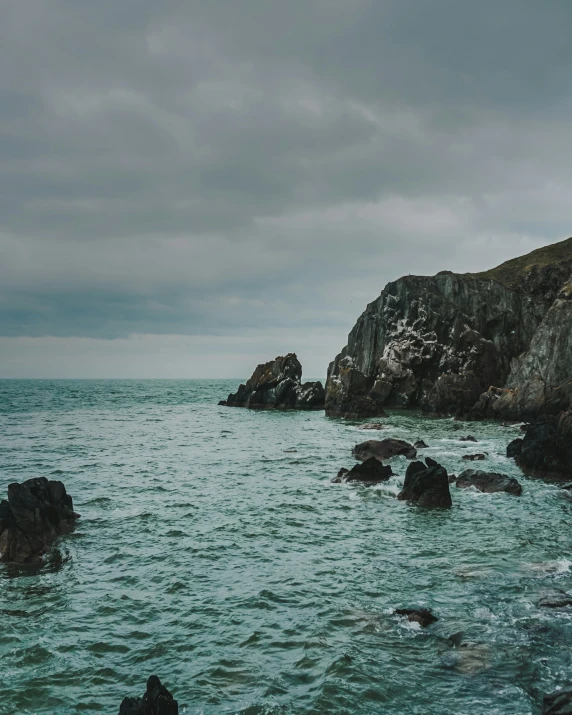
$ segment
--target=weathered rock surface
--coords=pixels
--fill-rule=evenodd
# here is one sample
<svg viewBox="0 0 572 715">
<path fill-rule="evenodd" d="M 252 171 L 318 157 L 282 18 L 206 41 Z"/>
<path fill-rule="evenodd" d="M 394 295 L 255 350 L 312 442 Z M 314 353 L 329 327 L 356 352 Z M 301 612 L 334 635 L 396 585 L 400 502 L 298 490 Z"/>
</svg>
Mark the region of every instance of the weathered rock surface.
<svg viewBox="0 0 572 715">
<path fill-rule="evenodd" d="M 433 277 L 407 276 L 387 285 L 378 299 L 369 305 L 348 337 L 348 344 L 330 365 L 326 389 L 326 414 L 375 414 L 385 405 L 404 407 L 418 406 L 430 414 L 470 414 L 477 419 L 492 417 L 505 420 L 533 419 L 540 414 L 555 414 L 572 408 L 572 238 L 513 260 L 485 273 L 458 275 L 445 271 Z"/>
<path fill-rule="evenodd" d="M 439 620 L 434 616 L 431 610 L 426 608 L 413 609 L 405 608 L 397 609 L 394 612 L 395 615 L 405 616 L 411 622 L 419 623 L 422 627 L 426 627 Z"/>
<path fill-rule="evenodd" d="M 126 697 L 120 705 L 119 715 L 179 715 L 178 703 L 167 689 L 161 683 L 157 676 L 153 675 L 148 678 L 146 691 L 142 698 L 136 697 Z"/>
<path fill-rule="evenodd" d="M 253 374 L 246 384 L 241 384 L 236 394 L 230 394 L 226 400 L 218 403 L 222 405 L 255 409 L 274 409 L 315 410 L 324 409 L 325 393 L 321 382 L 313 382 L 301 383 L 302 373 L 302 367 L 295 354 L 289 353 L 287 355 L 257 366 Z"/>
<path fill-rule="evenodd" d="M 419 461 L 413 462 L 407 468 L 403 488 L 397 498 L 415 503 L 421 506 L 434 507 L 452 507 L 452 501 L 449 486 L 449 478 L 446 470 L 434 460 L 426 457 L 425 464 Z"/>
<path fill-rule="evenodd" d="M 504 492 L 517 496 L 522 495 L 522 486 L 516 479 L 499 473 L 479 471 L 477 470 L 466 470 L 459 475 L 456 481 L 456 488 L 467 488 L 474 487 L 480 491 L 487 493 Z"/>
<path fill-rule="evenodd" d="M 373 457 L 378 460 L 383 461 L 396 456 L 402 455 L 409 459 L 415 459 L 417 453 L 415 448 L 409 443 L 403 440 L 389 438 L 382 440 L 370 440 L 356 445 L 352 451 L 352 455 L 357 459 L 361 461 L 365 461 Z"/>
<path fill-rule="evenodd" d="M 22 483 L 13 483 L 8 485 L 8 499 L 0 501 L 0 561 L 20 563 L 41 563 L 43 557 L 57 537 L 71 531 L 79 514 L 74 512 L 72 500 L 61 481 L 49 481 L 45 476 L 28 480 Z"/>
<path fill-rule="evenodd" d="M 507 446 L 507 456 L 513 456 L 516 462 L 525 472 L 535 476 L 553 476 L 559 478 L 569 478 L 572 474 L 572 411 L 567 411 L 555 416 L 549 415 L 539 418 L 527 426 L 524 438 L 515 440 Z"/>
<path fill-rule="evenodd" d="M 545 696 L 543 702 L 542 715 L 572 715 L 572 687 L 567 687 Z"/>
<path fill-rule="evenodd" d="M 374 484 L 386 481 L 393 475 L 392 467 L 383 465 L 376 457 L 371 457 L 362 463 L 354 465 L 351 470 L 343 469 L 339 471 L 337 477 L 332 481 L 337 482 L 347 482 L 358 481 L 370 484 Z"/>
</svg>

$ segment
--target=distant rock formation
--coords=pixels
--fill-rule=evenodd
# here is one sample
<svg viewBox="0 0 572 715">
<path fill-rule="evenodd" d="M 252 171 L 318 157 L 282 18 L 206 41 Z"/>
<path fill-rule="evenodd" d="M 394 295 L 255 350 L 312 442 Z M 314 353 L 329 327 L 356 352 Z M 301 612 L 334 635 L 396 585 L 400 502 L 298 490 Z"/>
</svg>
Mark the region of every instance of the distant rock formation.
<svg viewBox="0 0 572 715">
<path fill-rule="evenodd" d="M 544 413 L 556 414 L 572 407 L 572 238 L 513 260 L 485 273 L 462 275 L 444 271 L 433 277 L 407 276 L 388 284 L 378 299 L 368 306 L 349 335 L 347 345 L 329 366 L 326 388 L 326 414 L 332 416 L 371 417 L 380 414 L 384 406 L 418 407 L 431 414 L 471 414 L 473 418 L 530 419 Z"/>
<path fill-rule="evenodd" d="M 127 697 L 122 701 L 118 715 L 178 715 L 178 703 L 171 694 L 161 683 L 157 676 L 153 675 L 148 678 L 146 691 L 142 698 L 136 697 Z"/>
<path fill-rule="evenodd" d="M 343 468 L 339 471 L 337 476 L 333 481 L 334 483 L 358 481 L 368 484 L 376 484 L 387 480 L 394 474 L 390 466 L 384 466 L 376 457 L 371 457 L 362 463 L 354 465 L 350 470 Z"/>
<path fill-rule="evenodd" d="M 419 461 L 413 462 L 407 468 L 403 488 L 397 498 L 401 500 L 405 500 L 425 507 L 442 507 L 447 508 L 453 506 L 449 486 L 449 478 L 446 470 L 434 460 L 426 457 L 425 464 Z"/>
<path fill-rule="evenodd" d="M 456 488 L 468 488 L 473 487 L 482 492 L 488 493 L 505 492 L 517 496 L 522 495 L 522 486 L 516 479 L 503 474 L 492 472 L 487 472 L 476 470 L 466 470 L 460 474 L 456 481 Z"/>
<path fill-rule="evenodd" d="M 403 440 L 388 438 L 383 440 L 369 440 L 354 446 L 352 454 L 355 458 L 361 461 L 365 461 L 373 457 L 378 460 L 382 461 L 393 457 L 402 455 L 409 459 L 415 459 L 417 452 L 414 446 Z"/>
<path fill-rule="evenodd" d="M 61 481 L 48 481 L 44 476 L 27 480 L 21 484 L 13 483 L 8 485 L 8 499 L 0 501 L 0 561 L 20 563 L 41 563 L 43 557 L 58 536 L 70 532 L 80 514 L 74 513 L 72 500 Z"/>
<path fill-rule="evenodd" d="M 324 409 L 325 394 L 323 386 L 319 381 L 301 384 L 302 367 L 295 353 L 290 353 L 283 357 L 279 356 L 274 360 L 258 365 L 253 374 L 246 384 L 241 384 L 235 394 L 230 394 L 226 400 L 218 404 L 236 407 L 244 407 L 252 409 L 311 410 L 317 410 Z"/>
</svg>

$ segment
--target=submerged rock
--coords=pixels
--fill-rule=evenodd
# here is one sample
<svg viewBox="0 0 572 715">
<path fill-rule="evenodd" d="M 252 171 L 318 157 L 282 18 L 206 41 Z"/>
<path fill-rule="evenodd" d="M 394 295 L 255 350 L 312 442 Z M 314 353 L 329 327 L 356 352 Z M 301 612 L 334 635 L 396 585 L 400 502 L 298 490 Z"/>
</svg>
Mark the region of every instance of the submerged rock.
<svg viewBox="0 0 572 715">
<path fill-rule="evenodd" d="M 388 480 L 394 474 L 390 466 L 384 466 L 376 457 L 371 457 L 362 463 L 354 465 L 351 470 L 343 469 L 339 471 L 337 477 L 332 481 L 337 482 L 345 482 L 358 481 L 373 484 Z"/>
<path fill-rule="evenodd" d="M 386 426 L 381 423 L 368 423 L 363 425 L 359 425 L 357 429 L 362 430 L 381 430 L 386 429 Z"/>
<path fill-rule="evenodd" d="M 410 459 L 414 459 L 417 453 L 415 448 L 409 443 L 403 440 L 390 438 L 382 440 L 370 440 L 356 445 L 352 450 L 352 454 L 357 460 L 364 461 L 374 457 L 381 461 L 389 459 L 395 456 L 402 455 Z"/>
<path fill-rule="evenodd" d="M 522 495 L 522 486 L 516 479 L 503 474 L 491 472 L 487 472 L 475 470 L 467 470 L 460 474 L 456 481 L 456 488 L 467 488 L 474 487 L 480 491 L 486 493 L 505 492 L 517 496 Z"/>
<path fill-rule="evenodd" d="M 220 405 L 258 409 L 274 409 L 315 410 L 324 409 L 325 392 L 320 381 L 301 384 L 302 367 L 295 354 L 290 353 L 283 357 L 278 357 L 274 360 L 258 365 L 250 379 L 246 383 L 239 386 L 237 393 L 228 395 L 227 400 L 219 402 Z"/>
<path fill-rule="evenodd" d="M 13 483 L 8 485 L 8 499 L 0 502 L 0 561 L 20 563 L 41 563 L 43 557 L 57 537 L 71 531 L 79 515 L 73 511 L 72 497 L 68 495 L 62 481 L 49 481 L 45 476 L 28 480 L 22 483 Z"/>
<path fill-rule="evenodd" d="M 543 703 L 542 715 L 570 715 L 572 712 L 572 687 L 567 687 L 544 696 Z"/>
<path fill-rule="evenodd" d="M 478 441 L 474 436 L 470 435 L 467 435 L 469 436 L 459 438 L 459 441 L 464 442 L 470 442 L 477 443 Z"/>
<path fill-rule="evenodd" d="M 428 457 L 424 463 L 419 461 L 410 463 L 406 472 L 403 488 L 397 498 L 415 503 L 421 506 L 447 508 L 453 506 L 449 486 L 449 479 L 446 469 Z"/>
<path fill-rule="evenodd" d="M 146 691 L 142 698 L 136 697 L 127 697 L 122 701 L 118 715 L 179 715 L 178 704 L 171 694 L 161 683 L 157 676 L 153 675 L 148 678 Z"/>
<path fill-rule="evenodd" d="M 537 605 L 540 607 L 549 608 L 563 608 L 567 607 L 572 606 L 572 596 L 564 593 L 558 593 L 548 596 L 546 596 L 540 599 Z"/>
<path fill-rule="evenodd" d="M 438 621 L 438 617 L 434 616 L 431 610 L 426 608 L 413 609 L 405 608 L 397 609 L 394 612 L 395 615 L 405 616 L 411 622 L 415 622 L 425 628 L 433 623 Z"/>
<path fill-rule="evenodd" d="M 466 461 L 481 461 L 486 459 L 487 454 L 485 453 L 479 453 L 477 454 L 465 455 L 461 458 Z"/>
<path fill-rule="evenodd" d="M 415 449 L 424 449 L 430 447 L 422 440 L 418 440 L 413 445 Z"/>
</svg>

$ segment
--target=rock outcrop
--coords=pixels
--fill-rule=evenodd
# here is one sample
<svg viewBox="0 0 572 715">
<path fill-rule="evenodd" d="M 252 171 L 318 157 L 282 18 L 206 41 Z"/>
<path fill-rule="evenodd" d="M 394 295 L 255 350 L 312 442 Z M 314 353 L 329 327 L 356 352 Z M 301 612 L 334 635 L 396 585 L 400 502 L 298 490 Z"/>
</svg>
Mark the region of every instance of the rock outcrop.
<svg viewBox="0 0 572 715">
<path fill-rule="evenodd" d="M 337 476 L 333 481 L 338 483 L 341 482 L 351 482 L 356 481 L 363 482 L 367 484 L 376 484 L 389 479 L 393 474 L 391 467 L 383 465 L 376 457 L 371 457 L 362 463 L 354 465 L 351 470 L 343 469 L 339 471 Z"/>
<path fill-rule="evenodd" d="M 491 472 L 487 472 L 475 470 L 466 470 L 457 477 L 456 482 L 456 488 L 468 488 L 473 487 L 482 492 L 486 493 L 505 492 L 517 496 L 522 495 L 522 487 L 518 480 L 503 474 Z"/>
<path fill-rule="evenodd" d="M 507 456 L 513 457 L 518 465 L 527 473 L 533 476 L 569 479 L 572 475 L 572 411 L 566 411 L 556 415 L 548 415 L 538 418 L 527 426 L 524 438 L 519 438 L 510 443 L 507 448 Z"/>
<path fill-rule="evenodd" d="M 73 502 L 61 481 L 49 481 L 45 476 L 28 480 L 22 483 L 13 483 L 8 485 L 8 499 L 0 501 L 0 561 L 20 563 L 41 563 L 43 557 L 57 537 L 71 531 L 79 515 L 73 511 Z"/>
<path fill-rule="evenodd" d="M 148 678 L 146 691 L 142 698 L 136 697 L 127 697 L 122 701 L 118 715 L 179 715 L 178 703 L 167 689 L 161 683 L 157 676 L 153 675 Z"/>
<path fill-rule="evenodd" d="M 572 687 L 568 687 L 556 691 L 548 695 L 544 696 L 543 703 L 542 715 L 570 715 L 572 712 Z"/>
<path fill-rule="evenodd" d="M 434 460 L 426 457 L 425 464 L 419 461 L 413 462 L 407 468 L 403 488 L 397 498 L 401 500 L 405 500 L 426 507 L 442 507 L 447 508 L 453 506 L 449 486 L 449 478 L 446 470 Z"/>
<path fill-rule="evenodd" d="M 352 455 L 357 459 L 361 461 L 366 461 L 373 457 L 378 460 L 383 461 L 393 457 L 402 455 L 409 459 L 415 459 L 417 452 L 414 446 L 403 440 L 390 438 L 382 440 L 371 440 L 355 445 L 352 451 Z"/>
<path fill-rule="evenodd" d="M 302 373 L 302 366 L 294 353 L 290 353 L 283 357 L 279 356 L 274 360 L 258 365 L 250 379 L 245 384 L 241 384 L 235 394 L 230 394 L 227 399 L 218 403 L 222 405 L 255 409 L 308 410 L 317 410 L 324 409 L 325 395 L 324 388 L 320 382 L 313 382 L 301 383 Z"/>
<path fill-rule="evenodd" d="M 427 627 L 433 623 L 438 621 L 438 618 L 434 615 L 430 609 L 424 608 L 410 609 L 412 608 L 401 608 L 394 611 L 395 615 L 403 616 L 407 618 L 409 622 L 413 622 L 417 623 L 422 627 Z"/>
<path fill-rule="evenodd" d="M 334 416 L 376 416 L 384 406 L 419 407 L 429 414 L 470 414 L 476 419 L 491 417 L 506 420 L 532 419 L 543 413 L 554 414 L 572 408 L 572 238 L 506 263 L 486 273 L 463 275 L 443 272 L 433 277 L 408 276 L 388 284 L 378 299 L 369 305 L 349 335 L 347 345 L 329 366 L 326 390 L 326 414 Z"/>
</svg>

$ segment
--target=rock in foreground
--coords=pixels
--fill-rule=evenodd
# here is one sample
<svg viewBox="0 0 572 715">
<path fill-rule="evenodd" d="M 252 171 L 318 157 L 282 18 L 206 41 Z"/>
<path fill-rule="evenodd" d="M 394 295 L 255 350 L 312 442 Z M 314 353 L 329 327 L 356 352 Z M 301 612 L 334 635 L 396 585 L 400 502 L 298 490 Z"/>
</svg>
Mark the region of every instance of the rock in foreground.
<svg viewBox="0 0 572 715">
<path fill-rule="evenodd" d="M 283 357 L 279 356 L 274 360 L 258 365 L 253 374 L 246 384 L 241 384 L 236 394 L 230 394 L 226 400 L 219 403 L 223 405 L 256 409 L 272 409 L 317 410 L 324 409 L 325 392 L 320 381 L 301 384 L 302 366 L 294 353 L 290 353 Z"/>
<path fill-rule="evenodd" d="M 449 478 L 446 470 L 434 460 L 427 458 L 425 463 L 418 461 L 412 463 L 408 466 L 403 487 L 397 498 L 415 503 L 421 506 L 432 507 L 442 507 L 447 508 L 453 506 L 449 486 Z"/>
<path fill-rule="evenodd" d="M 370 484 L 374 484 L 386 481 L 394 474 L 390 466 L 385 466 L 378 460 L 374 457 L 371 457 L 362 463 L 355 465 L 351 470 L 341 469 L 334 481 L 335 482 L 347 482 L 358 481 Z"/>
<path fill-rule="evenodd" d="M 570 715 L 572 712 L 572 687 L 568 687 L 554 692 L 544 697 L 543 704 L 542 715 Z"/>
<path fill-rule="evenodd" d="M 57 537 L 70 531 L 79 515 L 73 511 L 72 500 L 61 481 L 49 481 L 45 476 L 28 480 L 20 484 L 14 482 L 8 486 L 8 499 L 0 502 L 0 561 L 20 563 L 41 563 L 43 557 Z"/>
<path fill-rule="evenodd" d="M 417 452 L 413 445 L 403 440 L 389 438 L 382 440 L 370 440 L 356 445 L 352 451 L 352 455 L 357 459 L 361 461 L 365 461 L 373 457 L 381 461 L 397 456 L 402 455 L 409 459 L 415 459 Z"/>
<path fill-rule="evenodd" d="M 456 481 L 456 488 L 467 488 L 474 487 L 478 490 L 486 493 L 505 492 L 517 496 L 522 495 L 522 486 L 516 479 L 503 474 L 476 470 L 467 470 L 460 474 Z"/>
<path fill-rule="evenodd" d="M 136 698 L 128 697 L 124 699 L 120 706 L 119 715 L 178 715 L 178 703 L 171 694 L 161 683 L 157 676 L 153 675 L 148 678 L 146 692 L 142 698 Z"/>
</svg>

